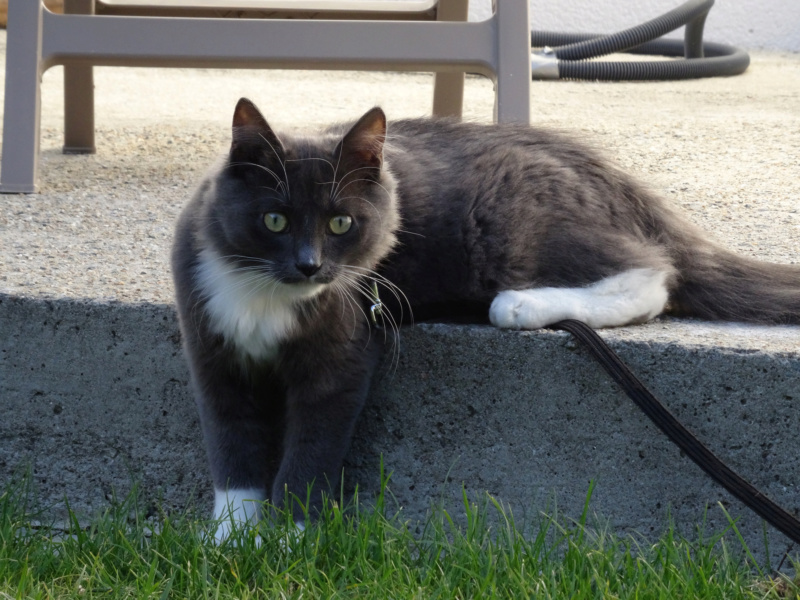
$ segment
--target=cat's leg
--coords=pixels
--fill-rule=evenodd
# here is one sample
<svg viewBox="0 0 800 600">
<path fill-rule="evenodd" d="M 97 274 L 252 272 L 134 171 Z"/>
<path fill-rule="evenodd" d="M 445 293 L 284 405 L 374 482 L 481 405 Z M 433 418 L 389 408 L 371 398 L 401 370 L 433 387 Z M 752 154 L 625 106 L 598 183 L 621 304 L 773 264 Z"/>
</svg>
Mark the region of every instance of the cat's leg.
<svg viewBox="0 0 800 600">
<path fill-rule="evenodd" d="M 585 287 L 567 288 L 544 287 L 500 292 L 494 299 L 490 308 L 490 321 L 497 327 L 513 329 L 538 329 L 565 319 L 576 319 L 596 328 L 619 326 L 647 321 L 664 311 L 668 298 L 667 281 L 670 275 L 662 270 L 637 267 L 606 278 Z"/>
<path fill-rule="evenodd" d="M 363 384 L 362 389 L 346 389 L 314 397 L 300 390 L 291 401 L 293 405 L 289 412 L 282 465 L 275 479 L 272 494 L 272 502 L 277 506 L 284 506 L 287 501 L 293 513 L 295 524 L 301 529 L 305 528 L 305 511 L 314 516 L 322 507 L 322 494 L 336 490 L 340 481 L 342 464 L 346 452 L 349 447 L 355 423 L 366 398 L 367 386 Z M 308 494 L 309 485 L 313 486 L 310 497 Z M 306 506 L 307 498 L 311 503 Z"/>
<path fill-rule="evenodd" d="M 290 378 L 294 383 L 287 388 L 286 415 L 281 466 L 275 479 L 271 498 L 274 505 L 283 507 L 287 501 L 298 528 L 304 529 L 306 512 L 314 518 L 322 507 L 323 493 L 336 492 L 341 481 L 343 459 L 350 445 L 355 424 L 366 399 L 370 381 L 379 355 L 377 343 L 362 338 L 347 341 L 346 347 L 328 348 L 324 354 L 309 348 L 295 348 L 283 363 L 292 371 Z"/>
<path fill-rule="evenodd" d="M 264 385 L 257 387 L 227 369 L 205 369 L 196 387 L 200 418 L 215 491 L 214 517 L 216 524 L 214 539 L 218 544 L 228 538 L 233 528 L 255 525 L 261 517 L 261 504 L 269 498 L 269 490 L 280 460 L 280 427 L 283 399 L 278 386 Z"/>
</svg>

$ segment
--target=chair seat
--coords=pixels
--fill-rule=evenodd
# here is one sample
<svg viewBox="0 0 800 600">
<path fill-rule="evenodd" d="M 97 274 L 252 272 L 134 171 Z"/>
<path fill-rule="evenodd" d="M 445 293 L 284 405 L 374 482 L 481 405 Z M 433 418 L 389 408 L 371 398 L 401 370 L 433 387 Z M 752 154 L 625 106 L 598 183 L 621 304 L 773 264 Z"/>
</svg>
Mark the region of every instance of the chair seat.
<svg viewBox="0 0 800 600">
<path fill-rule="evenodd" d="M 115 8 L 134 7 L 163 7 L 192 9 L 197 8 L 207 8 L 224 10 L 273 9 L 326 10 L 344 12 L 368 10 L 378 12 L 387 10 L 401 12 L 420 12 L 435 9 L 439 0 L 351 0 L 347 1 L 329 0 L 291 0 L 288 4 L 286 0 L 237 0 L 228 2 L 221 0 L 159 0 L 155 2 L 151 0 L 97 0 L 97 4 Z"/>
<path fill-rule="evenodd" d="M 230 2 L 219 0 L 95 0 L 95 14 L 116 15 L 222 17 L 266 18 L 294 18 L 380 20 L 437 20 L 439 0 L 347 0 L 341 2 L 334 0 L 237 0 Z"/>
</svg>

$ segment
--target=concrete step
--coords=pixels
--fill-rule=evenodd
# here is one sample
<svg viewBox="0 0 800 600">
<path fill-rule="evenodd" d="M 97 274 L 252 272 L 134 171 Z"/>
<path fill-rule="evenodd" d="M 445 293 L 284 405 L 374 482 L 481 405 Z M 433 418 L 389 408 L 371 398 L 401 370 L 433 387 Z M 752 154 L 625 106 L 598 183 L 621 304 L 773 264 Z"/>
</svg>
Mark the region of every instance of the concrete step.
<svg viewBox="0 0 800 600">
<path fill-rule="evenodd" d="M 358 485 L 363 499 L 378 490 L 380 459 L 391 474 L 390 489 L 408 519 L 420 520 L 437 501 L 454 514 L 461 513 L 462 486 L 473 500 L 489 493 L 511 508 L 518 522 L 529 522 L 545 510 L 578 519 L 591 481 L 597 482 L 590 508 L 618 532 L 661 533 L 669 514 L 689 536 L 704 520 L 708 531 L 722 531 L 728 523 L 718 503 L 724 505 L 757 555 L 763 555 L 762 522 L 713 482 L 660 433 L 568 334 L 557 332 L 510 332 L 482 326 L 423 324 L 403 329 L 396 354 L 390 346 L 374 384 L 346 464 L 347 489 Z M 209 512 L 213 496 L 173 308 L 165 304 L 48 300 L 0 294 L 0 413 L 0 481 L 6 482 L 29 465 L 41 505 L 62 513 L 65 497 L 79 514 L 88 515 L 127 493 L 135 480 L 149 501 L 170 510 L 193 504 Z M 797 352 L 799 327 L 758 327 L 665 319 L 642 326 L 603 331 L 602 335 L 656 395 L 715 452 L 777 502 L 800 514 L 800 437 L 800 357 Z M 779 559 L 788 546 L 787 539 L 768 528 L 772 556 Z"/>
<path fill-rule="evenodd" d="M 208 165 L 229 146 L 230 114 L 241 95 L 256 101 L 276 128 L 311 128 L 355 117 L 379 103 L 392 120 L 430 112 L 430 74 L 96 68 L 97 155 L 63 156 L 63 72 L 56 67 L 42 76 L 41 194 L 0 197 L 0 485 L 26 464 L 32 466 L 41 502 L 59 510 L 65 497 L 83 515 L 104 507 L 114 491 L 124 495 L 132 480 L 140 481 L 146 496 L 174 509 L 195 501 L 208 511 L 211 488 L 175 324 L 168 260 L 175 217 Z M 393 474 L 391 489 L 411 520 L 440 500 L 458 514 L 463 484 L 474 499 L 487 490 L 510 505 L 520 520 L 554 505 L 573 518 L 580 514 L 590 479 L 597 482 L 591 507 L 621 531 L 660 532 L 669 511 L 687 533 L 706 516 L 711 530 L 727 524 L 715 502 L 725 501 L 755 549 L 761 546 L 761 522 L 722 492 L 658 433 L 565 333 L 503 333 L 490 328 L 422 325 L 404 331 L 396 364 L 390 360 L 377 380 L 348 459 L 348 487 L 358 482 L 365 495 L 377 489 L 379 456 Z M 750 69 L 741 77 L 656 83 L 536 82 L 531 97 L 535 124 L 567 129 L 594 145 L 667 198 L 692 221 L 737 252 L 777 263 L 798 261 L 800 112 L 791 100 L 800 94 L 800 56 L 754 51 Z M 670 320 L 603 333 L 640 376 L 706 443 L 785 507 L 798 511 L 799 331 L 795 328 L 746 328 Z M 492 118 L 492 82 L 468 76 L 464 118 L 482 123 Z M 788 545 L 773 534 L 771 550 L 780 556 Z M 6 33 L 0 30 L 0 54 L 5 54 Z"/>
</svg>

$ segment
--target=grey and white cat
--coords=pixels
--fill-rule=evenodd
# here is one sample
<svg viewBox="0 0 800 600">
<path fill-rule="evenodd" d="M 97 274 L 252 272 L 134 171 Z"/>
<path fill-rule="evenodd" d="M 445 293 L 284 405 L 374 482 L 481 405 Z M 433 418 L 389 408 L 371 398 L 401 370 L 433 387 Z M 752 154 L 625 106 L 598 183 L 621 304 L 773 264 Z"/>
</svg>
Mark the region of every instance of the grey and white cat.
<svg viewBox="0 0 800 600">
<path fill-rule="evenodd" d="M 222 519 L 217 539 L 227 536 L 229 517 L 239 521 L 258 520 L 262 500 L 282 505 L 286 497 L 306 500 L 309 483 L 312 515 L 329 483 L 339 481 L 341 465 L 382 347 L 368 317 L 374 281 L 384 302 L 383 319 L 388 324 L 443 317 L 464 317 L 511 329 L 536 329 L 569 317 L 599 328 L 643 322 L 665 312 L 702 318 L 772 323 L 800 323 L 800 268 L 752 261 L 715 246 L 657 197 L 590 150 L 561 134 L 520 125 L 487 126 L 432 119 L 402 120 L 387 125 L 383 111 L 374 107 L 353 124 L 335 126 L 309 138 L 275 134 L 253 103 L 242 98 L 235 109 L 231 152 L 206 177 L 178 221 L 172 260 L 180 322 L 216 493 L 215 517 Z M 302 526 L 303 510 L 293 502 L 294 519 Z"/>
</svg>

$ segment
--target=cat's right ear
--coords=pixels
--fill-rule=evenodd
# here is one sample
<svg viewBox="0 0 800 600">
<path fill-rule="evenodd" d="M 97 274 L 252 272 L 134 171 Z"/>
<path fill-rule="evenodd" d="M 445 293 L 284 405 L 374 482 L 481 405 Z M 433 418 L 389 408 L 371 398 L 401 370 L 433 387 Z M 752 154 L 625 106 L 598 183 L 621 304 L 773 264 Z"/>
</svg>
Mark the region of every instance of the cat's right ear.
<svg viewBox="0 0 800 600">
<path fill-rule="evenodd" d="M 248 98 L 241 98 L 238 102 L 234 111 L 232 127 L 232 141 L 230 153 L 230 160 L 232 165 L 239 164 L 277 160 L 279 162 L 284 160 L 285 154 L 283 146 L 257 107 Z"/>
</svg>

